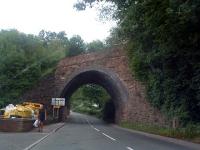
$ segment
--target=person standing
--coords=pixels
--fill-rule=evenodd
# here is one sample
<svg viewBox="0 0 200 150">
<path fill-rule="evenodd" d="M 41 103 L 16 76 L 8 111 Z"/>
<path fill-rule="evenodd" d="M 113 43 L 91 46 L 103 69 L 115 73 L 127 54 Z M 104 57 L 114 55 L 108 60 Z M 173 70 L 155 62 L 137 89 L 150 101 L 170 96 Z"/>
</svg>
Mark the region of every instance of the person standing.
<svg viewBox="0 0 200 150">
<path fill-rule="evenodd" d="M 44 121 L 46 120 L 46 109 L 44 108 L 44 104 L 41 109 L 40 108 L 38 117 L 39 123 L 39 132 L 43 132 Z"/>
</svg>

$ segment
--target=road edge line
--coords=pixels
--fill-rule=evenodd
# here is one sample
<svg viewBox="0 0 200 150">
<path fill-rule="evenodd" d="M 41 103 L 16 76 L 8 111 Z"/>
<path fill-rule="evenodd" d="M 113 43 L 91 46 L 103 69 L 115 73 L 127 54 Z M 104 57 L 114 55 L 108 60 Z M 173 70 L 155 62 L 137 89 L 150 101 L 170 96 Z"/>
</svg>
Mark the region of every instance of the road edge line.
<svg viewBox="0 0 200 150">
<path fill-rule="evenodd" d="M 27 147 L 22 150 L 30 150 L 41 142 L 45 139 L 52 134 L 56 132 L 66 124 L 64 122 L 63 124 L 52 131 L 43 137 L 38 140 Z"/>
</svg>

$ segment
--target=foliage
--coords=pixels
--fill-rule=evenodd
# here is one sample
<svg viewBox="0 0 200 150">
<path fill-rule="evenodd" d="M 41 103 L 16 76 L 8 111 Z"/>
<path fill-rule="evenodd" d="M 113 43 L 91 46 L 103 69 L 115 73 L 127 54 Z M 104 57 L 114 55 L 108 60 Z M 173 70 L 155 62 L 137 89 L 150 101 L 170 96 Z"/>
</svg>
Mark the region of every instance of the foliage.
<svg viewBox="0 0 200 150">
<path fill-rule="evenodd" d="M 42 45 L 37 38 L 34 37 L 29 35 L 22 34 L 15 30 L 11 30 L 13 31 L 1 31 L 0 36 L 0 84 L 1 82 L 0 91 L 0 95 L 1 107 L 5 102 L 9 102 L 9 100 L 12 96 L 14 102 L 19 93 L 21 93 L 22 88 L 27 88 L 30 84 L 31 83 L 27 81 L 29 80 L 35 80 L 41 73 L 37 66 L 40 64 L 35 64 L 32 66 L 31 70 L 26 71 L 26 68 L 30 66 L 33 62 L 39 58 L 38 52 L 37 49 L 42 48 Z M 33 47 L 30 50 L 29 47 Z"/>
<path fill-rule="evenodd" d="M 117 9 L 115 13 L 115 19 L 118 18 L 118 34 L 123 35 L 127 42 L 127 47 L 130 60 L 130 66 L 133 71 L 133 75 L 142 81 L 146 85 L 148 98 L 152 105 L 160 109 L 170 118 L 177 117 L 185 124 L 191 121 L 196 122 L 200 122 L 200 58 L 200 32 L 199 28 L 200 24 L 200 1 L 198 0 L 189 1 L 185 0 L 182 1 L 176 0 L 108 0 L 107 1 L 115 3 Z M 88 5 L 92 6 L 98 0 L 82 0 L 81 3 L 86 6 Z"/>
<path fill-rule="evenodd" d="M 66 50 L 66 44 L 61 44 L 68 42 L 66 37 L 59 38 L 61 33 L 56 33 L 41 31 L 39 36 L 28 35 L 21 33 L 16 30 L 9 30 L 11 31 L 2 30 L 0 33 L 0 107 L 2 107 L 9 103 L 17 103 L 21 94 L 35 84 L 41 76 L 50 70 L 55 67 L 56 63 L 62 58 L 63 58 Z M 44 33 L 42 37 L 42 33 Z"/>
<path fill-rule="evenodd" d="M 106 48 L 105 47 L 104 43 L 99 40 L 94 40 L 96 41 L 93 41 L 87 44 L 87 52 L 97 52 L 102 50 Z"/>
<path fill-rule="evenodd" d="M 30 88 L 42 77 L 54 71 L 58 61 L 64 57 L 73 56 L 86 52 L 86 45 L 80 36 L 74 36 L 68 40 L 66 33 L 62 31 L 58 33 L 47 31 L 41 30 L 38 36 L 24 34 L 19 32 L 16 30 L 1 30 L 0 33 L 0 108 L 3 107 L 9 103 L 14 103 L 14 104 L 19 102 L 19 98 L 23 92 Z M 89 42 L 90 48 L 99 49 L 101 45 L 97 44 L 90 44 Z M 97 43 L 101 43 L 99 40 Z"/>
<path fill-rule="evenodd" d="M 137 130 L 154 134 L 170 137 L 176 138 L 185 139 L 195 142 L 200 143 L 199 139 L 200 137 L 200 126 L 198 125 L 191 124 L 187 125 L 185 128 L 180 128 L 174 129 L 167 127 L 162 127 L 150 125 L 139 123 L 137 123 L 123 122 L 119 125 L 125 128 L 136 130 Z"/>
<path fill-rule="evenodd" d="M 68 51 L 67 56 L 73 56 L 78 55 L 84 53 L 86 48 L 85 45 L 85 44 L 82 38 L 78 35 L 75 36 L 74 35 L 71 39 L 70 37 L 69 44 L 69 53 Z"/>
<path fill-rule="evenodd" d="M 122 33 L 120 29 L 116 27 L 117 28 L 112 28 L 110 31 L 110 37 L 109 35 L 106 39 L 106 43 L 107 47 L 111 48 L 117 46 L 119 47 L 123 45 L 127 42 L 126 39 L 127 41 L 126 36 L 125 38 L 123 31 Z"/>
<path fill-rule="evenodd" d="M 77 112 L 86 113 L 92 115 L 94 115 L 98 117 L 102 117 L 103 110 L 104 106 L 106 103 L 110 98 L 110 97 L 108 94 L 105 90 L 105 89 L 100 86 L 93 84 L 87 84 L 85 85 L 80 87 L 72 96 L 70 100 L 71 102 L 72 110 Z"/>
</svg>

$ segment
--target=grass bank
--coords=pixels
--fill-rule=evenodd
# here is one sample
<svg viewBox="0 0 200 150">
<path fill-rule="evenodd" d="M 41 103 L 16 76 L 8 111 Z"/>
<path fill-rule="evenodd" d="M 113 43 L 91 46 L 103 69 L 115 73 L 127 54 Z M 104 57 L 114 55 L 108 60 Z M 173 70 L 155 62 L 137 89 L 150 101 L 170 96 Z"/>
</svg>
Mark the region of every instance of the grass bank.
<svg viewBox="0 0 200 150">
<path fill-rule="evenodd" d="M 187 126 L 184 128 L 179 128 L 175 129 L 162 127 L 151 125 L 149 125 L 138 123 L 123 122 L 119 124 L 121 127 L 131 129 L 145 132 L 158 135 L 169 137 L 181 139 L 197 143 L 200 143 L 200 127 L 199 123 L 198 125 L 191 124 Z"/>
</svg>

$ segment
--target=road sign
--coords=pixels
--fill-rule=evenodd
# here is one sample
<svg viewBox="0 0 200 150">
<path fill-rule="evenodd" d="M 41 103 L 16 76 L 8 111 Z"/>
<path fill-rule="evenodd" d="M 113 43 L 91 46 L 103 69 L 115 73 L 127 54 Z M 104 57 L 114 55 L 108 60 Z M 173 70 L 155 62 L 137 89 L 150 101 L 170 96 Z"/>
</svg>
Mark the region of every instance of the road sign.
<svg viewBox="0 0 200 150">
<path fill-rule="evenodd" d="M 56 106 L 65 106 L 65 98 L 52 98 L 51 105 Z"/>
</svg>

